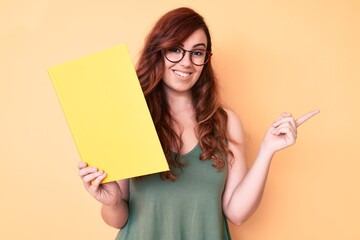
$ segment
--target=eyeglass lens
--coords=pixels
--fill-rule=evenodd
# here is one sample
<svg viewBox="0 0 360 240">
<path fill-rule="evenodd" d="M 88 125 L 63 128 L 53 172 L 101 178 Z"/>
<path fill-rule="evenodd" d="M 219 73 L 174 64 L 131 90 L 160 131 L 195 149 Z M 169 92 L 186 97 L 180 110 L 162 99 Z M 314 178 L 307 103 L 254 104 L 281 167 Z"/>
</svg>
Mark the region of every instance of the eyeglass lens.
<svg viewBox="0 0 360 240">
<path fill-rule="evenodd" d="M 194 64 L 199 66 L 203 65 L 208 61 L 209 57 L 209 55 L 207 51 L 203 49 L 196 49 L 189 51 L 190 50 L 185 50 L 179 47 L 177 48 L 170 48 L 165 50 L 165 57 L 171 62 L 175 63 L 179 62 L 183 59 L 186 54 L 186 52 L 189 52 L 191 61 Z"/>
</svg>

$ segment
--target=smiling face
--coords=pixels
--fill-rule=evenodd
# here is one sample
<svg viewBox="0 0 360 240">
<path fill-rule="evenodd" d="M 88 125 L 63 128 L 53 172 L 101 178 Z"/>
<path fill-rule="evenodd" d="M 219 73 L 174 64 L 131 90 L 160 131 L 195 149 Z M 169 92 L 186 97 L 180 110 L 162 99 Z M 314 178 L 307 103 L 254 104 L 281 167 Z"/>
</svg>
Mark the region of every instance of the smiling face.
<svg viewBox="0 0 360 240">
<path fill-rule="evenodd" d="M 190 52 L 186 52 L 184 57 L 181 61 L 177 63 L 173 63 L 169 61 L 164 57 L 165 67 L 163 75 L 164 88 L 167 94 L 188 94 L 192 88 L 199 78 L 203 69 L 203 66 L 197 66 L 192 63 L 191 60 Z M 202 29 L 198 29 L 189 36 L 180 46 L 182 48 L 190 51 L 196 49 L 207 50 L 207 38 L 204 31 Z"/>
</svg>

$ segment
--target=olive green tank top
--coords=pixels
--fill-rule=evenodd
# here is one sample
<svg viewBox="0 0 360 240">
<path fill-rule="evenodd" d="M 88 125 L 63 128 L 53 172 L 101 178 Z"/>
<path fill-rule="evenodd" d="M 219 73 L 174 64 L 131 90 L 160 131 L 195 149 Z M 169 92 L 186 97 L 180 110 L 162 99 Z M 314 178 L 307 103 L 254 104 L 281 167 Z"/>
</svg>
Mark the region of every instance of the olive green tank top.
<svg viewBox="0 0 360 240">
<path fill-rule="evenodd" d="M 179 156 L 183 161 L 187 161 L 187 164 L 175 182 L 165 180 L 161 180 L 158 174 L 151 175 L 138 179 L 130 179 L 129 215 L 127 223 L 117 236 L 116 240 L 227 240 L 231 239 L 226 219 L 222 211 L 222 195 L 225 184 L 227 172 L 227 166 L 219 173 L 212 165 L 212 160 L 207 160 L 203 161 L 198 159 L 202 152 L 199 143 L 193 150 L 186 154 Z"/>
</svg>

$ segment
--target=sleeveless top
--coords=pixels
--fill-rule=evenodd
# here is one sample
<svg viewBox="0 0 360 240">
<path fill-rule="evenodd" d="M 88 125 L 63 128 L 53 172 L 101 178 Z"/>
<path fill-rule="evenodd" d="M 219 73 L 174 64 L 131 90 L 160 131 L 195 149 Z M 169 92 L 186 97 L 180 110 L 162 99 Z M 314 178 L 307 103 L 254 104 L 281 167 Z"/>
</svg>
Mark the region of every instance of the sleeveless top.
<svg viewBox="0 0 360 240">
<path fill-rule="evenodd" d="M 193 150 L 186 154 L 180 156 L 181 161 L 188 162 L 174 183 L 168 180 L 162 180 L 158 174 L 145 176 L 140 179 L 130 179 L 130 186 L 129 213 L 127 224 L 119 232 L 116 239 L 119 240 L 230 240 L 231 238 L 227 222 L 222 210 L 222 194 L 224 189 L 227 173 L 227 169 L 226 165 L 221 172 L 214 168 L 211 160 L 200 160 L 199 157 L 202 151 L 198 143 Z"/>
</svg>

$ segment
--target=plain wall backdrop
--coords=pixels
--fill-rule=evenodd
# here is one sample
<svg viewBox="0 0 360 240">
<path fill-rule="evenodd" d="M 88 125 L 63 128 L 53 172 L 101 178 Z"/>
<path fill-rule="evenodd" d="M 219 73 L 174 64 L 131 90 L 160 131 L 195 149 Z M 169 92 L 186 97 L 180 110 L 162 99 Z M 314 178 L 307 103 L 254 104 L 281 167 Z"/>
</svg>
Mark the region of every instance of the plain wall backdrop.
<svg viewBox="0 0 360 240">
<path fill-rule="evenodd" d="M 353 0 L 338 1 L 302 0 L 244 1 L 226 0 L 217 2 L 188 0 L 184 1 L 128 1 L 114 0 L 94 1 L 18 0 L 8 1 L 0 0 L 0 7 L 0 239 L 114 239 L 117 231 L 104 223 L 100 216 L 100 205 L 85 191 L 77 172 L 78 154 L 47 72 L 47 68 L 121 43 L 127 43 L 135 63 L 147 33 L 160 16 L 171 9 L 182 6 L 192 7 L 205 17 L 212 33 L 214 49 L 213 62 L 221 83 L 223 100 L 228 107 L 234 109 L 241 117 L 246 133 L 248 164 L 251 165 L 264 133 L 273 120 L 283 111 L 292 112 L 295 117 L 313 109 L 320 109 L 321 113 L 299 128 L 298 144 L 275 155 L 270 171 L 262 203 L 256 212 L 246 223 L 239 227 L 231 225 L 233 239 L 252 240 L 270 240 L 337 239 L 360 240 L 360 226 L 358 218 L 360 214 L 360 156 L 359 152 L 360 116 L 360 2 Z"/>
</svg>

